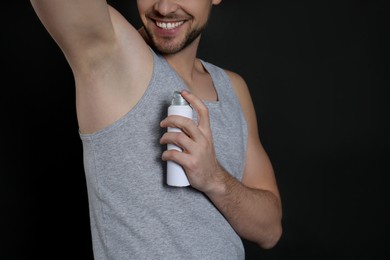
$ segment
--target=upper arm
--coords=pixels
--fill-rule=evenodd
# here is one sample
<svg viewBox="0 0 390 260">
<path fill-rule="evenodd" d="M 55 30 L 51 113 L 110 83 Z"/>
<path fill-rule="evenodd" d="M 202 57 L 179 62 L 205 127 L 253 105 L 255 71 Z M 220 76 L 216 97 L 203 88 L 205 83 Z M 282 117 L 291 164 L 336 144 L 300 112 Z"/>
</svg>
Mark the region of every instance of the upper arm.
<svg viewBox="0 0 390 260">
<path fill-rule="evenodd" d="M 79 57 L 88 54 L 88 50 L 93 46 L 98 47 L 100 43 L 110 42 L 114 37 L 114 31 L 109 12 L 109 8 L 105 0 L 31 0 L 31 3 L 37 15 L 49 33 L 62 50 L 71 65 Z"/>
<path fill-rule="evenodd" d="M 238 74 L 228 71 L 228 73 L 241 105 L 243 112 L 248 124 L 248 137 L 245 168 L 242 181 L 243 184 L 249 187 L 270 191 L 278 197 L 280 196 L 275 178 L 273 167 L 267 154 L 261 143 L 258 131 L 258 125 L 254 105 L 245 81 Z"/>
<path fill-rule="evenodd" d="M 107 4 L 106 0 L 30 0 L 35 11 L 46 29 L 61 49 L 71 67 L 75 81 L 77 114 L 80 130 L 84 133 L 91 133 L 101 129 L 113 123 L 129 111 L 138 101 L 146 89 L 152 73 L 153 65 L 153 56 L 147 45 L 137 30 L 117 11 Z"/>
</svg>

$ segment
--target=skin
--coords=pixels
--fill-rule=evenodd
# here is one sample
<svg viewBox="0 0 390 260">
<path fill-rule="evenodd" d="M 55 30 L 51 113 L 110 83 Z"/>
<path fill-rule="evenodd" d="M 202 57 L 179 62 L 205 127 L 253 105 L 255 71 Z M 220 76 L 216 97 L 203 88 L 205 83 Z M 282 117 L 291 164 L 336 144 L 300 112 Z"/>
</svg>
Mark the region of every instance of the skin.
<svg viewBox="0 0 390 260">
<path fill-rule="evenodd" d="M 183 166 L 192 186 L 207 195 L 240 236 L 253 242 L 264 248 L 272 248 L 278 241 L 282 233 L 281 219 L 282 215 L 281 201 L 272 166 L 258 135 L 258 127 L 254 107 L 246 83 L 241 76 L 231 71 L 227 71 L 243 109 L 248 125 L 248 139 L 245 170 L 241 182 L 234 178 L 221 167 L 216 158 L 210 126 L 208 110 L 202 101 L 207 100 L 217 101 L 218 97 L 209 74 L 205 70 L 196 55 L 202 31 L 206 25 L 212 7 L 219 4 L 222 0 L 138 0 L 137 4 L 144 27 L 138 30 L 128 23 L 126 19 L 103 0 L 31 0 L 34 9 L 45 27 L 63 52 L 73 72 L 76 86 L 76 102 L 79 127 L 82 133 L 93 133 L 106 127 L 115 122 L 133 108 L 145 92 L 152 74 L 153 60 L 148 44 L 162 53 L 168 62 L 184 80 L 191 92 L 182 92 L 183 96 L 197 112 L 199 117 L 197 125 L 191 120 L 178 116 L 169 116 L 161 122 L 161 127 L 177 127 L 182 129 L 184 133 L 166 133 L 161 137 L 160 144 L 173 143 L 183 148 L 183 152 L 165 151 L 162 155 L 162 160 L 174 160 Z M 159 27 L 169 27 L 169 23 L 179 26 L 168 30 Z"/>
</svg>

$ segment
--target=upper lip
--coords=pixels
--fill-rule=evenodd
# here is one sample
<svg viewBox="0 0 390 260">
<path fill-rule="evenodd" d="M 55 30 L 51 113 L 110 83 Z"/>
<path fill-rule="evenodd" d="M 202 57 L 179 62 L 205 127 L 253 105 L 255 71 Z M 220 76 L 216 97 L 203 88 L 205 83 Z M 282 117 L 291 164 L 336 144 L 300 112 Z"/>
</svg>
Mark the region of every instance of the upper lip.
<svg viewBox="0 0 390 260">
<path fill-rule="evenodd" d="M 153 20 L 155 22 L 170 23 L 181 22 L 183 21 L 184 23 L 187 19 L 183 17 L 179 18 L 180 17 L 176 17 L 170 16 L 172 17 L 159 15 L 154 14 L 150 14 L 152 15 L 149 15 L 149 19 Z"/>
</svg>

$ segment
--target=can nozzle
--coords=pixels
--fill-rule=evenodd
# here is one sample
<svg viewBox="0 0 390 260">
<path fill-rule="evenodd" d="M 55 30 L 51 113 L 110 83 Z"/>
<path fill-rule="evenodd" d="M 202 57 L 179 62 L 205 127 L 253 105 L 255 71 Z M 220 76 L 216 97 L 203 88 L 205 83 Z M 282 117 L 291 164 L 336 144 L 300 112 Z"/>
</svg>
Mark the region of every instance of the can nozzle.
<svg viewBox="0 0 390 260">
<path fill-rule="evenodd" d="M 171 105 L 181 106 L 188 105 L 189 105 L 189 104 L 182 96 L 180 91 L 174 91 L 173 96 L 171 103 Z"/>
</svg>

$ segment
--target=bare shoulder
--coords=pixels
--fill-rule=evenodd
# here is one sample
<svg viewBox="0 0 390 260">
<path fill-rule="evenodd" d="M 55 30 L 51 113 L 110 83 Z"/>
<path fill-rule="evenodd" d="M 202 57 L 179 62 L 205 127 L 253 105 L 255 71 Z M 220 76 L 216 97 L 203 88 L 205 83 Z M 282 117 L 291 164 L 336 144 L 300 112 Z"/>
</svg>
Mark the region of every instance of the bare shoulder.
<svg viewBox="0 0 390 260">
<path fill-rule="evenodd" d="M 247 88 L 246 83 L 243 77 L 237 73 L 230 70 L 224 69 L 224 70 L 227 74 L 232 82 L 234 88 Z"/>
<path fill-rule="evenodd" d="M 249 108 L 251 111 L 252 102 L 249 90 L 246 82 L 244 78 L 239 74 L 235 72 L 225 69 L 225 71 L 229 77 L 230 80 L 232 84 L 236 94 L 243 108 L 245 114 L 248 114 L 246 113 Z"/>
</svg>

